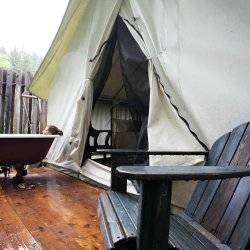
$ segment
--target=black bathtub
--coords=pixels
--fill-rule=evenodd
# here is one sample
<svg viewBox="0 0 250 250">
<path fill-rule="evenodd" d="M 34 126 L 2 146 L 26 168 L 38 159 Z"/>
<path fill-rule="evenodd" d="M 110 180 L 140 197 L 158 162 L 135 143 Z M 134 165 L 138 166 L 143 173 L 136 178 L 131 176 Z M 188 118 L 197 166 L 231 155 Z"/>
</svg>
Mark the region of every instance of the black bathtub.
<svg viewBox="0 0 250 250">
<path fill-rule="evenodd" d="M 53 135 L 31 134 L 0 134 L 0 165 L 12 165 L 17 163 L 24 164 L 33 164 L 42 161 L 48 152 L 53 141 L 59 135 Z"/>
</svg>

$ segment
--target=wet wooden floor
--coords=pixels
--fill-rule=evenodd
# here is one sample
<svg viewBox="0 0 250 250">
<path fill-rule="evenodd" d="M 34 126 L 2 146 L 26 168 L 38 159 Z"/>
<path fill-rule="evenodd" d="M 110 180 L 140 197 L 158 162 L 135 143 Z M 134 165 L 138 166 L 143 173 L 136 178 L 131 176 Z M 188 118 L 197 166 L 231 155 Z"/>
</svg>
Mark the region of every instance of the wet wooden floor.
<svg viewBox="0 0 250 250">
<path fill-rule="evenodd" d="M 92 250 L 103 249 L 103 244 L 100 232 L 96 209 L 96 200 L 99 194 L 102 190 L 55 171 L 48 168 L 32 169 L 31 174 L 26 177 L 26 182 L 36 184 L 35 188 L 31 190 L 23 190 L 15 188 L 8 179 L 4 187 L 0 191 L 0 202 L 1 206 L 0 217 L 0 249 L 81 249 Z M 3 182 L 2 175 L 0 177 L 1 185 Z"/>
</svg>

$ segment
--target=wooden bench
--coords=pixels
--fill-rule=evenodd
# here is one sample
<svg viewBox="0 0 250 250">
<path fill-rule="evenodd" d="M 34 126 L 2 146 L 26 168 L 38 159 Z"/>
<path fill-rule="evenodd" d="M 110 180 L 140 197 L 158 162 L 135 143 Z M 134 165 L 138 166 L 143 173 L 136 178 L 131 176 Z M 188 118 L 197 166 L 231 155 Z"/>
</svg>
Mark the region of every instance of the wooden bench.
<svg viewBox="0 0 250 250">
<path fill-rule="evenodd" d="M 141 192 L 139 200 L 127 194 L 110 190 L 101 194 L 98 200 L 98 211 L 101 227 L 106 249 L 155 249 L 250 249 L 250 178 L 245 176 L 250 176 L 250 162 L 250 125 L 246 123 L 236 128 L 216 141 L 212 147 L 207 158 L 206 165 L 215 167 L 196 166 L 178 167 L 121 167 L 117 169 L 121 176 L 130 179 L 141 180 Z M 172 180 L 200 180 L 185 211 L 177 215 L 170 215 L 171 188 Z M 226 180 L 223 178 L 231 178 Z"/>
</svg>

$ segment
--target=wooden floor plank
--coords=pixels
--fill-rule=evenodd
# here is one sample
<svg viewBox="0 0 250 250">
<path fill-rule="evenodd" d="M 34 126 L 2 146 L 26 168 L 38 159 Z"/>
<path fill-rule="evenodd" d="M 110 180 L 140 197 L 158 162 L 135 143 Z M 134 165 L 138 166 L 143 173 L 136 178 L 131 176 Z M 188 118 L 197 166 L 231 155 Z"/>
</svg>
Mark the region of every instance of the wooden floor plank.
<svg viewBox="0 0 250 250">
<path fill-rule="evenodd" d="M 6 236 L 3 242 L 6 241 L 6 246 L 7 246 L 11 249 L 12 246 L 15 249 L 19 248 L 22 249 L 31 249 L 33 248 L 40 249 L 41 247 L 38 241 L 35 240 L 35 239 L 29 231 L 22 222 L 9 203 L 7 197 L 1 197 L 1 216 L 0 225 L 1 233 L 4 233 Z"/>
<path fill-rule="evenodd" d="M 34 169 L 26 178 L 26 183 L 33 183 L 37 186 L 31 190 L 22 190 L 18 189 L 12 185 L 11 180 L 8 181 L 0 192 L 1 211 L 5 211 L 0 214 L 0 249 L 16 249 L 20 248 L 27 249 L 86 249 L 94 250 L 103 249 L 103 244 L 96 212 L 96 201 L 99 194 L 102 190 L 55 171 L 48 168 Z"/>
</svg>

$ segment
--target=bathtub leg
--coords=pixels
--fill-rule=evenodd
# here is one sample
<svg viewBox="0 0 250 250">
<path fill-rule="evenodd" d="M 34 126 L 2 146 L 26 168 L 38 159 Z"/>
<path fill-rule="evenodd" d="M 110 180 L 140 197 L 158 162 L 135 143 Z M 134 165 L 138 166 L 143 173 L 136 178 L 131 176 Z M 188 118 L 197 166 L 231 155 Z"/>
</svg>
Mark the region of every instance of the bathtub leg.
<svg viewBox="0 0 250 250">
<path fill-rule="evenodd" d="M 10 171 L 10 167 L 4 166 L 2 167 L 0 167 L 0 173 L 3 173 L 4 175 L 5 181 L 9 175 Z"/>
<path fill-rule="evenodd" d="M 3 169 L 4 177 L 6 179 L 7 179 L 7 175 L 8 171 L 7 167 Z"/>
<path fill-rule="evenodd" d="M 23 176 L 26 176 L 27 174 L 27 170 L 25 169 L 23 164 L 16 164 L 15 167 L 15 169 L 17 173 L 15 177 L 14 178 L 14 182 L 18 184 L 23 182 Z"/>
</svg>

